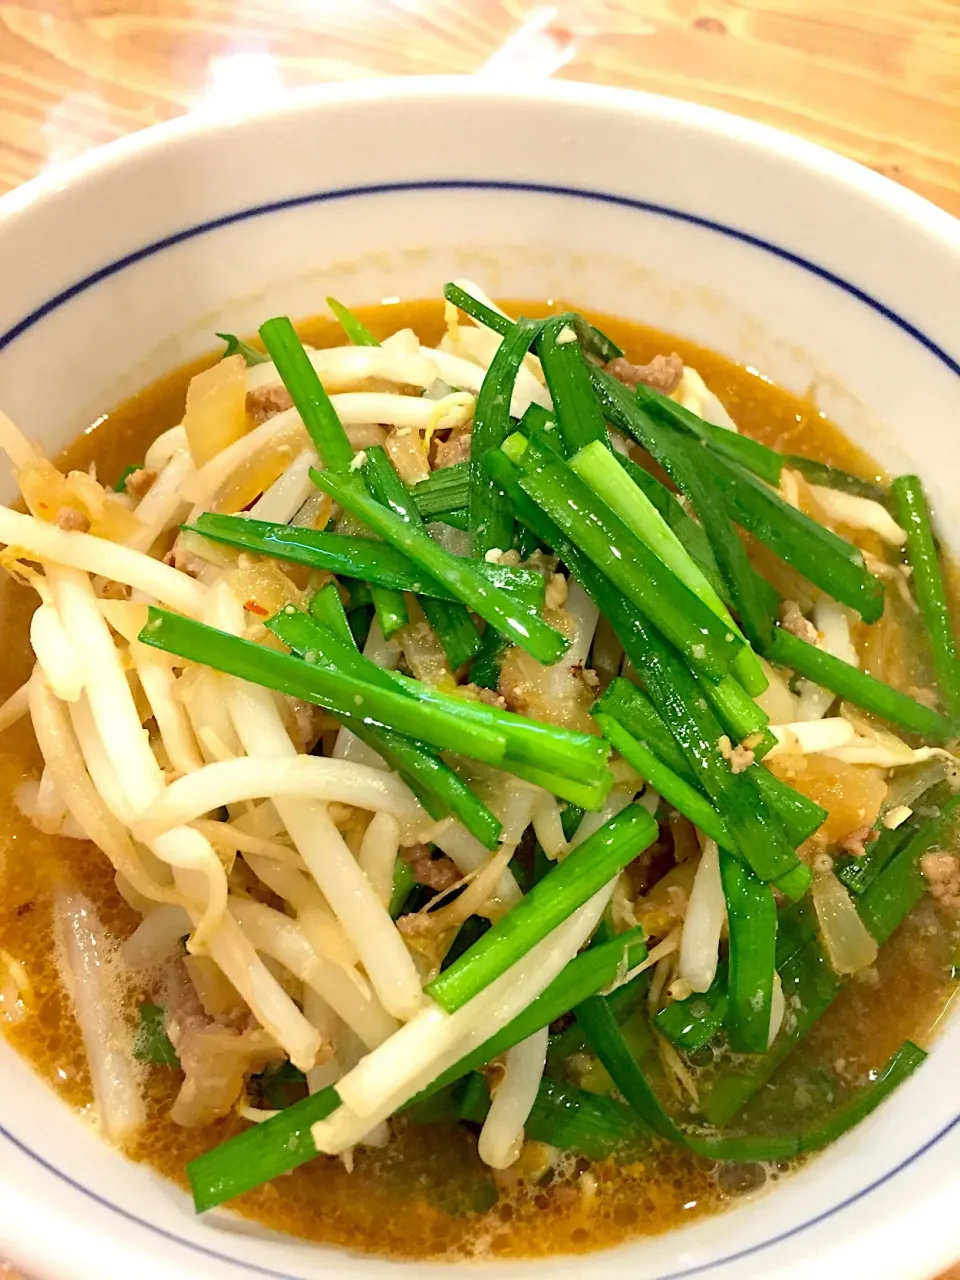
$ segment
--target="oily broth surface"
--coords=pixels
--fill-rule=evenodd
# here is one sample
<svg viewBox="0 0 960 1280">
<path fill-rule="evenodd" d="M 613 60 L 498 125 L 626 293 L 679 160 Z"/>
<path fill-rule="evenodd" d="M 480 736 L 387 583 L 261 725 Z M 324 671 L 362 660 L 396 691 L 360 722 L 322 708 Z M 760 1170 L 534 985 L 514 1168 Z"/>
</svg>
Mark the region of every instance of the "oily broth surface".
<svg viewBox="0 0 960 1280">
<path fill-rule="evenodd" d="M 497 1189 L 476 1155 L 474 1137 L 451 1120 L 416 1126 L 406 1120 L 385 1152 L 359 1151 L 351 1174 L 338 1159 L 321 1158 L 233 1203 L 236 1210 L 271 1227 L 330 1244 L 401 1257 L 535 1256 L 608 1247 L 637 1235 L 658 1233 L 729 1204 L 710 1164 L 672 1148 L 655 1148 L 642 1160 L 624 1167 L 567 1159 L 549 1185 Z M 39 755 L 27 720 L 0 736 L 0 945 L 26 966 L 32 985 L 32 1009 L 7 1037 L 69 1104 L 84 1113 L 93 1095 L 80 1036 L 57 976 L 51 921 L 52 892 L 60 880 L 74 883 L 95 902 L 107 931 L 118 939 L 129 935 L 139 918 L 116 893 L 107 859 L 91 844 L 41 835 L 18 813 L 12 796 L 19 783 L 39 775 Z M 880 986 L 851 983 L 794 1056 L 796 1072 L 827 1062 L 843 1082 L 855 1083 L 884 1062 L 907 1036 L 923 1042 L 953 992 L 947 978 L 950 944 L 927 900 L 880 953 Z M 757 375 L 698 346 L 616 318 L 593 316 L 635 361 L 674 350 L 701 372 L 744 432 L 775 448 L 805 454 L 872 478 L 879 470 L 809 403 L 772 386 Z M 76 440 L 61 460 L 73 468 L 96 463 L 99 477 L 111 482 L 159 433 L 180 421 L 187 381 L 216 357 L 211 356 L 174 372 L 108 414 Z M 185 1187 L 185 1162 L 246 1126 L 232 1115 L 201 1131 L 181 1129 L 166 1118 L 180 1080 L 177 1072 L 155 1067 L 144 1075 L 151 1121 L 131 1153 Z M 0 583 L 1 700 L 19 686 L 32 668 L 27 631 L 36 596 L 3 576 Z M 432 301 L 364 309 L 358 314 L 378 337 L 410 325 L 429 343 L 443 332 L 442 305 Z M 304 338 L 319 346 L 342 341 L 338 325 L 320 317 L 300 327 Z M 514 311 L 543 315 L 544 305 L 510 303 Z M 144 994 L 132 989 L 129 1015 Z"/>
</svg>

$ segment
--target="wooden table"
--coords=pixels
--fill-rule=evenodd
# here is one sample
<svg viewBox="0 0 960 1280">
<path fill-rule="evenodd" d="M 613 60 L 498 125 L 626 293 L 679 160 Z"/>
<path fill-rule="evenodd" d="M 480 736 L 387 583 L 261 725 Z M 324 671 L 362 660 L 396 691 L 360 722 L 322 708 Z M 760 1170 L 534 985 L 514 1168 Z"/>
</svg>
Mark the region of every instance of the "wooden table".
<svg viewBox="0 0 960 1280">
<path fill-rule="evenodd" d="M 644 89 L 713 105 L 781 127 L 851 156 L 960 215 L 960 2 L 951 0 L 559 0 L 553 5 L 524 0 L 345 0 L 308 4 L 302 0 L 0 0 L 0 191 L 99 144 L 198 107 L 212 98 L 247 103 L 290 86 L 360 77 L 408 74 L 550 75 Z M 960 1280 L 959 1266 L 941 1280 Z"/>
<path fill-rule="evenodd" d="M 547 74 L 651 90 L 714 105 L 782 127 L 850 155 L 960 215 L 960 8 L 956 0 L 561 0 L 345 0 L 312 4 L 299 0 L 0 0 L 0 188 L 8 188 L 86 148 L 187 111 L 213 95 L 247 101 L 286 86 L 365 76 L 438 73 Z"/>
</svg>

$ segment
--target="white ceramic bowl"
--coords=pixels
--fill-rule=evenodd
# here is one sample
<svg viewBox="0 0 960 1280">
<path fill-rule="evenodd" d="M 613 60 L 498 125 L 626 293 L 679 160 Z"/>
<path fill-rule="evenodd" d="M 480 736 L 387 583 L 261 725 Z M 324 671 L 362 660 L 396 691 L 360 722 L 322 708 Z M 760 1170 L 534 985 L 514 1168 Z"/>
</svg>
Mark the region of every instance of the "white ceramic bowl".
<svg viewBox="0 0 960 1280">
<path fill-rule="evenodd" d="M 55 449 L 127 393 L 211 346 L 215 328 L 249 332 L 272 313 L 315 313 L 330 292 L 352 303 L 434 294 L 450 276 L 470 275 L 496 294 L 564 298 L 642 319 L 715 347 L 797 390 L 813 385 L 822 408 L 882 460 L 896 468 L 909 458 L 930 484 L 947 537 L 958 530 L 956 433 L 960 425 L 960 228 L 950 217 L 893 184 L 809 144 L 716 112 L 663 99 L 569 84 L 492 92 L 474 81 L 412 80 L 310 90 L 249 118 L 187 120 L 137 135 L 27 186 L 0 201 L 0 401 L 30 433 Z M 960 1257 L 960 1098 L 956 1086 L 960 1023 L 946 1028 L 922 1070 L 869 1120 L 795 1177 L 723 1216 L 607 1254 L 518 1266 L 492 1263 L 483 1274 L 613 1278 L 627 1266 L 635 1280 L 869 1276 L 874 1280 L 917 1280 Z M 269 1236 L 224 1217 L 197 1221 L 182 1194 L 105 1148 L 0 1044 L 0 1255 L 49 1280 L 383 1276 L 402 1267 Z"/>
</svg>

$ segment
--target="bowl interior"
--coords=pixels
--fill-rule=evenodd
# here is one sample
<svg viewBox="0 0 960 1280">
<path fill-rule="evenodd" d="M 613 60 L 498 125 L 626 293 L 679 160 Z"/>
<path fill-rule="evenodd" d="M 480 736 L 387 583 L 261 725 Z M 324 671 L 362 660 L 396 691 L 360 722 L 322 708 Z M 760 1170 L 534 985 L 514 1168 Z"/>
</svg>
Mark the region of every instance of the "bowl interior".
<svg viewBox="0 0 960 1280">
<path fill-rule="evenodd" d="M 565 298 L 675 331 L 739 359 L 795 391 L 811 389 L 823 411 L 890 469 L 916 468 L 931 487 L 947 542 L 960 547 L 953 437 L 960 414 L 960 342 L 953 317 L 960 239 L 950 219 L 852 166 L 759 127 L 662 100 L 568 86 L 518 96 L 441 82 L 313 93 L 251 120 L 175 126 L 117 146 L 58 181 L 13 196 L 0 209 L 0 378 L 5 409 L 48 448 L 56 448 L 149 380 L 215 345 L 214 330 L 251 331 L 270 314 L 315 314 L 331 292 L 351 304 L 436 295 L 446 279 L 468 275 L 495 295 Z M 812 1258 L 870 1260 L 870 1275 L 920 1276 L 960 1250 L 960 1235 L 937 1211 L 955 1187 L 959 1142 L 951 1090 L 960 1026 L 949 1025 L 919 1075 L 853 1134 L 774 1191 L 720 1218 L 590 1259 L 523 1265 L 531 1273 L 611 1275 L 627 1260 L 635 1277 L 805 1275 Z M 284 1241 L 223 1216 L 197 1222 L 180 1193 L 109 1152 L 0 1044 L 0 1250 L 45 1276 L 183 1275 L 376 1276 L 386 1265 Z M 518 1268 L 491 1264 L 487 1274 L 513 1274 Z"/>
</svg>

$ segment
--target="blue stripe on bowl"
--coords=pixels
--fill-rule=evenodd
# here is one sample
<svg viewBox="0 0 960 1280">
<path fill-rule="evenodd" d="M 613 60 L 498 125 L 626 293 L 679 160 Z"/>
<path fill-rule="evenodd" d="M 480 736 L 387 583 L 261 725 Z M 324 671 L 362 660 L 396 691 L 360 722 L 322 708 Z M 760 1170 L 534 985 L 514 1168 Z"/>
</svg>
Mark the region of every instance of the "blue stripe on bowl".
<svg viewBox="0 0 960 1280">
<path fill-rule="evenodd" d="M 0 336 L 0 351 L 61 306 L 106 279 L 173 246 L 232 224 L 298 207 L 360 197 L 417 191 L 482 190 L 543 194 L 611 204 L 688 223 L 756 247 L 794 265 L 840 289 L 880 315 L 923 346 L 954 374 L 960 375 L 960 364 L 922 331 L 867 292 L 825 268 L 782 247 L 738 229 L 689 212 L 602 191 L 542 184 L 491 180 L 451 179 L 389 183 L 324 191 L 250 207 L 184 229 L 133 251 L 82 278 L 46 301 Z M 140 1217 L 94 1192 L 61 1170 L 1 1125 L 0 1136 L 52 1175 L 93 1202 L 153 1234 L 197 1254 L 273 1280 L 306 1280 L 303 1276 L 253 1264 L 179 1236 Z M 960 1124 L 959 1114 L 915 1151 L 870 1184 L 823 1212 L 769 1239 L 703 1264 L 662 1275 L 657 1280 L 688 1280 L 718 1267 L 756 1255 L 825 1221 L 880 1188 L 918 1160 Z"/>
<path fill-rule="evenodd" d="M 763 250 L 808 272 L 841 289 L 889 321 L 924 347 L 954 373 L 960 375 L 960 364 L 922 331 L 863 289 L 804 257 L 764 239 L 725 224 L 672 207 L 597 190 L 533 183 L 491 180 L 455 179 L 437 179 L 366 185 L 319 192 L 249 207 L 187 228 L 146 245 L 85 276 L 46 301 L 0 336 L 0 351 L 54 310 L 103 280 L 168 248 L 218 229 L 255 218 L 304 206 L 351 198 L 407 192 L 457 190 L 484 190 L 543 194 L 574 198 L 619 206 L 668 218 L 704 228 Z"/>
</svg>

